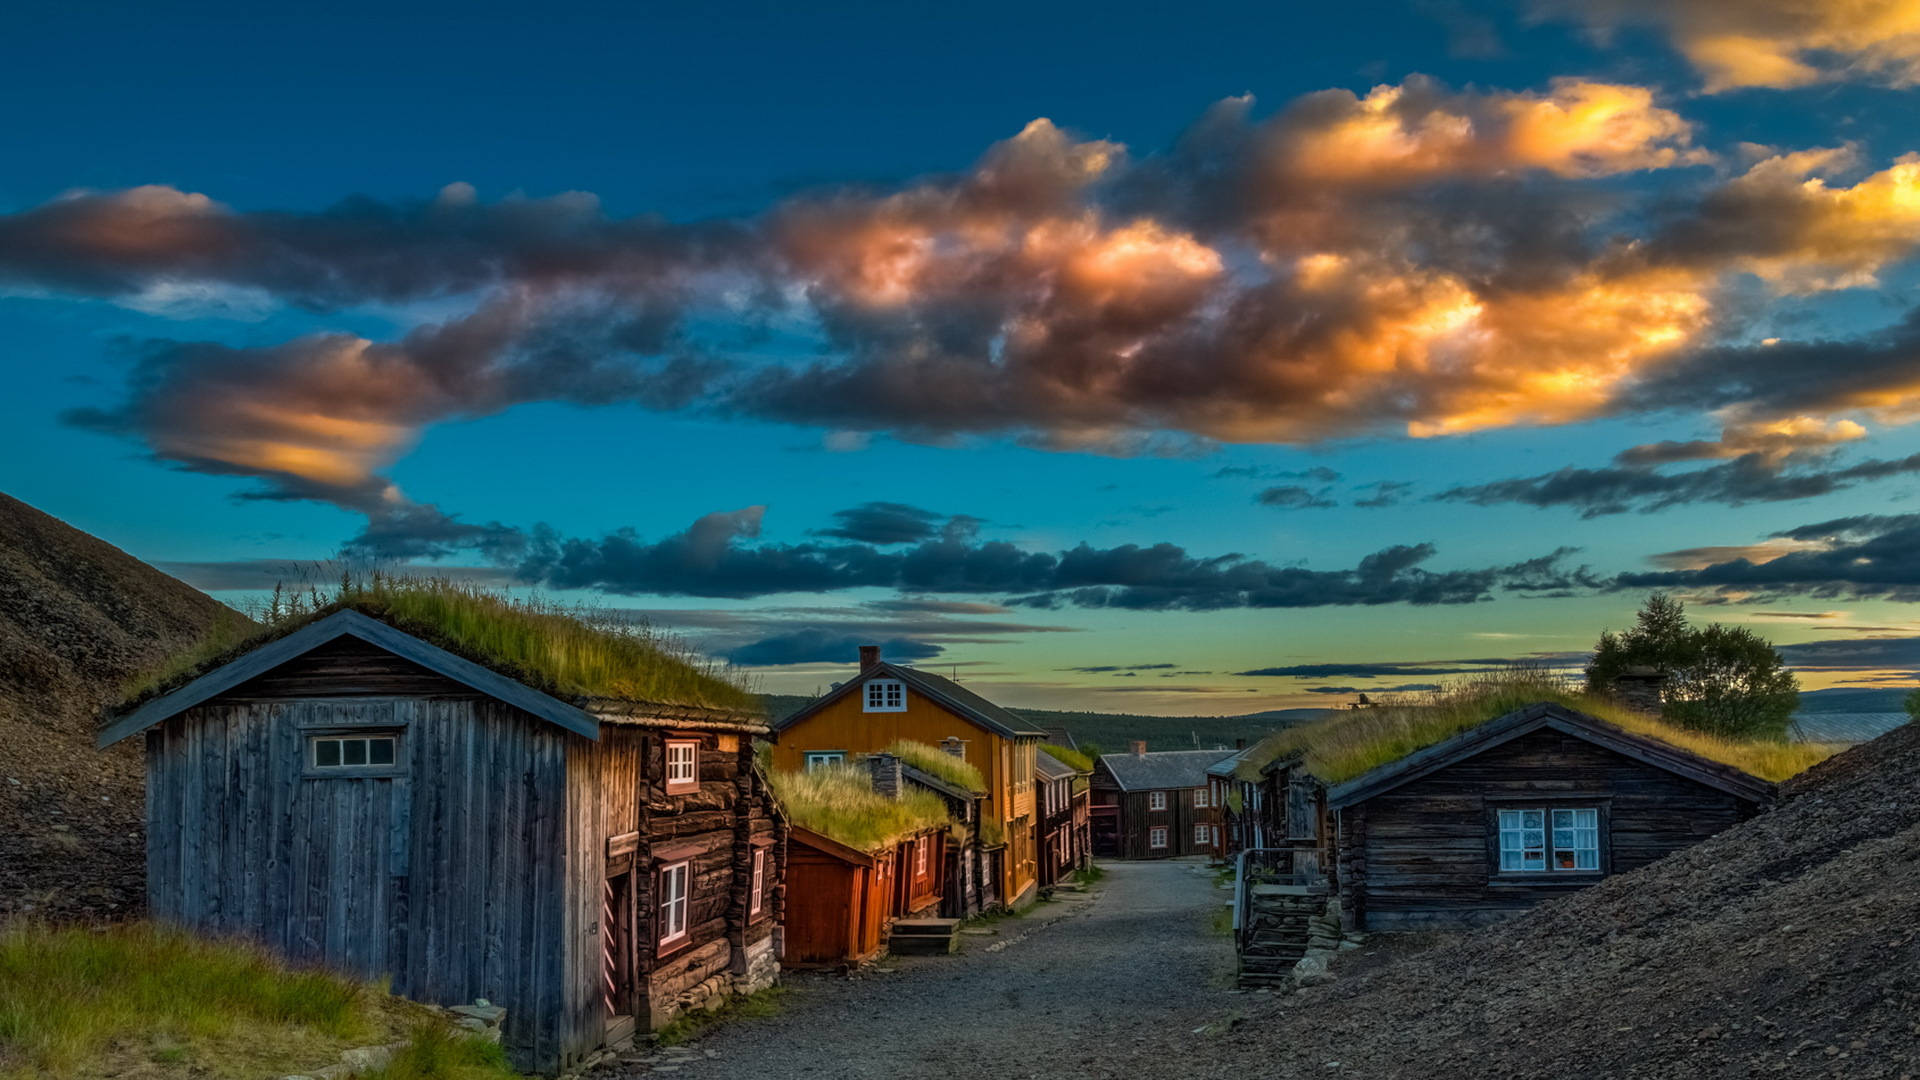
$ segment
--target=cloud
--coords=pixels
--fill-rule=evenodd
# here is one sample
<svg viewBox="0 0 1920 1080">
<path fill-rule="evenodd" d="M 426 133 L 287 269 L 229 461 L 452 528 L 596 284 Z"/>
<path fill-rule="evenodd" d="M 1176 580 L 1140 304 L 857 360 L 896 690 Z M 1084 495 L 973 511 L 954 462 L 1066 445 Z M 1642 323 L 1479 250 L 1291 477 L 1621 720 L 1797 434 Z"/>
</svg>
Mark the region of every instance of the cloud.
<svg viewBox="0 0 1920 1080">
<path fill-rule="evenodd" d="M 724 654 L 727 661 L 740 666 L 773 666 L 827 662 L 852 662 L 858 659 L 859 646 L 877 643 L 873 640 L 820 628 L 808 628 L 764 638 L 738 646 Z M 904 638 L 896 638 L 878 642 L 886 659 L 898 661 L 924 660 L 940 655 L 943 650 L 940 645 Z"/>
<path fill-rule="evenodd" d="M 1303 688 L 1308 693 L 1331 695 L 1348 695 L 1362 693 L 1373 694 L 1436 691 L 1442 688 L 1440 683 L 1405 683 L 1392 686 L 1373 686 L 1365 687 L 1343 686 L 1319 686 Z"/>
<path fill-rule="evenodd" d="M 1216 479 L 1239 478 L 1287 480 L 1309 480 L 1324 484 L 1334 483 L 1341 479 L 1340 473 L 1328 467 L 1316 466 L 1301 470 L 1277 470 L 1262 466 L 1226 466 L 1215 471 L 1211 476 Z"/>
<path fill-rule="evenodd" d="M 1505 665 L 1511 661 L 1497 659 L 1446 661 L 1362 663 L 1322 663 L 1279 666 L 1235 672 L 1240 676 L 1265 677 L 1301 677 L 1316 678 L 1339 677 L 1413 677 L 1477 673 Z"/>
<path fill-rule="evenodd" d="M 1856 0 L 1852 2 L 1806 2 L 1802 0 L 1533 0 L 1536 12 L 1575 19 L 1602 33 L 1629 26 L 1651 26 L 1663 32 L 1700 74 L 1709 93 L 1752 87 L 1789 88 L 1848 79 L 1902 88 L 1920 83 L 1920 7 L 1911 0 Z"/>
<path fill-rule="evenodd" d="M 908 543 L 929 539 L 936 534 L 936 524 L 942 520 L 942 515 L 898 502 L 875 501 L 833 513 L 837 523 L 832 528 L 814 531 L 818 535 L 880 545 Z"/>
<path fill-rule="evenodd" d="M 1266 506 L 1282 509 L 1296 509 L 1329 508 L 1337 506 L 1337 502 L 1328 497 L 1329 490 L 1322 488 L 1318 492 L 1302 486 L 1289 485 L 1268 488 L 1258 494 L 1255 501 Z"/>
<path fill-rule="evenodd" d="M 1383 508 L 1397 505 L 1413 488 L 1413 483 L 1398 481 L 1379 481 L 1368 484 L 1360 485 L 1355 488 L 1355 492 L 1370 491 L 1374 494 L 1355 500 L 1352 505 L 1361 508 Z"/>
<path fill-rule="evenodd" d="M 1920 637 L 1903 636 L 1860 639 L 1829 639 L 1778 646 L 1778 650 L 1789 666 L 1805 671 L 1834 671 L 1904 669 L 1910 672 L 1920 668 Z"/>
<path fill-rule="evenodd" d="M 1907 601 L 1920 599 L 1920 514 L 1852 516 L 1809 524 L 1775 533 L 1772 539 L 1786 544 L 1682 569 L 1622 574 L 1614 581 L 1617 588 L 1689 589 L 1711 592 L 1728 599 L 1757 600 L 1791 595 L 1872 598 Z"/>
<path fill-rule="evenodd" d="M 1134 673 L 1142 671 L 1157 671 L 1177 668 L 1178 665 L 1170 663 L 1151 663 L 1134 665 L 1100 665 L 1063 668 L 1058 670 L 1082 673 L 1106 674 L 1119 673 Z"/>
</svg>

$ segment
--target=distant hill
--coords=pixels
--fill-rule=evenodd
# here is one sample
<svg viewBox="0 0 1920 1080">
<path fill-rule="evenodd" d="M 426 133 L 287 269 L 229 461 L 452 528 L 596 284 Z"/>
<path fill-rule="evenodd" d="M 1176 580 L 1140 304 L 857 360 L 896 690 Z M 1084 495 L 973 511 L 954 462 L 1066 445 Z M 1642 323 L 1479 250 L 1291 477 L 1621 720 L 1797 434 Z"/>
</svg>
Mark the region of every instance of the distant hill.
<svg viewBox="0 0 1920 1080">
<path fill-rule="evenodd" d="M 1281 709 L 1243 716 L 1188 717 L 1011 708 L 1041 729 L 1064 728 L 1081 744 L 1091 743 L 1102 752 L 1124 751 L 1132 740 L 1146 740 L 1149 750 L 1171 750 L 1234 746 L 1238 738 L 1252 742 L 1276 729 L 1318 718 L 1331 710 L 1317 709 Z M 807 695 L 761 695 L 769 717 L 777 719 L 790 715 L 814 699 Z"/>
<path fill-rule="evenodd" d="M 1804 692 L 1800 694 L 1796 714 L 1823 713 L 1896 713 L 1904 711 L 1904 699 L 1913 687 L 1883 689 L 1838 688 Z"/>
<path fill-rule="evenodd" d="M 27 911 L 53 916 L 105 916 L 135 912 L 144 900 L 144 786 L 138 739 L 107 752 L 94 749 L 93 735 L 98 713 L 131 674 L 196 640 L 215 620 L 243 618 L 212 598 L 97 539 L 8 496 L 0 495 L 0 913 Z"/>
</svg>

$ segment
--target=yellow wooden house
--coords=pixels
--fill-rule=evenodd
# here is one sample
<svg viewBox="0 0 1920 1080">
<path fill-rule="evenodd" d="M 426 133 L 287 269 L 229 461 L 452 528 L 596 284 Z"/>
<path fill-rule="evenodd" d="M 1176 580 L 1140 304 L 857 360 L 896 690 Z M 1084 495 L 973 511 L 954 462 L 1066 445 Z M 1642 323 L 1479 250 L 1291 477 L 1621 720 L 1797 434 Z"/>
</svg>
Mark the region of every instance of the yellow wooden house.
<svg viewBox="0 0 1920 1080">
<path fill-rule="evenodd" d="M 799 770 L 850 761 L 904 739 L 943 747 L 975 766 L 986 780 L 988 793 L 981 810 L 984 836 L 990 841 L 1004 838 L 993 890 L 1010 906 L 1024 905 L 1034 897 L 1037 885 L 1035 760 L 1043 733 L 1007 710 L 939 675 L 883 661 L 878 646 L 861 646 L 859 671 L 855 676 L 775 725 L 774 767 L 778 770 Z"/>
</svg>

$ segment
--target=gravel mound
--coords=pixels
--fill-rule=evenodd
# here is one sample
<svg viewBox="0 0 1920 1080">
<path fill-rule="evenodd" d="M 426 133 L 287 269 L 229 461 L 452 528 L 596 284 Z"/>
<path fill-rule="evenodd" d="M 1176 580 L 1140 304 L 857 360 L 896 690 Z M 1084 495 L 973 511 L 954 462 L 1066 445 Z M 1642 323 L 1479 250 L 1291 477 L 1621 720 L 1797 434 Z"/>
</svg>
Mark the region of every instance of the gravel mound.
<svg viewBox="0 0 1920 1080">
<path fill-rule="evenodd" d="M 143 776 L 138 739 L 102 753 L 92 745 L 98 715 L 128 677 L 197 639 L 225 608 L 210 597 L 107 544 L 5 495 L 0 495 L 0 914 L 29 913 L 51 917 L 116 917 L 138 912 L 144 900 Z"/>
<path fill-rule="evenodd" d="M 1426 952 L 1256 1008 L 1228 1036 L 1199 1049 L 1202 1075 L 1335 1075 L 1393 1078 L 1578 1077 L 1898 1077 L 1920 1075 L 1920 729 L 1910 725 L 1834 758 L 1791 782 L 1781 806 L 1684 852 Z"/>
</svg>

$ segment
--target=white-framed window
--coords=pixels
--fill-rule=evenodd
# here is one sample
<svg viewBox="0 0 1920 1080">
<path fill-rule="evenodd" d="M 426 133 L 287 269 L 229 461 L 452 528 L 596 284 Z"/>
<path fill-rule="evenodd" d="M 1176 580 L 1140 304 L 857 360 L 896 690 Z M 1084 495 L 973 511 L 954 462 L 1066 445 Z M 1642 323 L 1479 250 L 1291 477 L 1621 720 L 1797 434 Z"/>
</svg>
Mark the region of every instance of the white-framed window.
<svg viewBox="0 0 1920 1080">
<path fill-rule="evenodd" d="M 1149 847 L 1155 849 L 1163 849 L 1167 848 L 1168 831 L 1167 827 L 1152 827 L 1149 833 Z"/>
<path fill-rule="evenodd" d="M 931 846 L 930 840 L 923 838 L 915 842 L 915 876 L 924 876 L 928 873 L 929 850 Z"/>
<path fill-rule="evenodd" d="M 902 681 L 895 679 L 875 679 L 866 682 L 864 693 L 864 712 L 906 712 L 905 686 Z"/>
<path fill-rule="evenodd" d="M 1194 843 L 1201 845 L 1206 845 L 1209 841 L 1209 826 L 1203 824 L 1194 826 Z"/>
<path fill-rule="evenodd" d="M 1595 872 L 1600 871 L 1600 817 L 1598 808 L 1521 808 L 1499 810 L 1497 822 L 1500 873 Z"/>
<path fill-rule="evenodd" d="M 804 756 L 804 766 L 807 771 L 842 764 L 846 762 L 846 751 L 807 751 Z"/>
<path fill-rule="evenodd" d="M 750 892 L 750 917 L 757 917 L 762 911 L 764 896 L 766 849 L 761 847 L 753 850 Z"/>
<path fill-rule="evenodd" d="M 1217 848 L 1221 846 L 1221 840 L 1220 829 L 1217 825 L 1212 828 L 1212 846 Z"/>
<path fill-rule="evenodd" d="M 660 944 L 665 945 L 685 938 L 688 934 L 688 920 L 690 863 L 684 861 L 663 867 L 660 872 Z"/>
<path fill-rule="evenodd" d="M 322 771 L 358 769 L 389 769 L 397 765 L 397 735 L 391 732 L 314 735 L 309 740 L 309 763 L 313 769 Z"/>
<path fill-rule="evenodd" d="M 698 765 L 698 740 L 669 739 L 665 744 L 665 790 L 670 794 L 693 792 L 699 790 Z"/>
<path fill-rule="evenodd" d="M 1209 804 L 1208 791 L 1205 787 L 1194 789 L 1193 796 L 1193 805 L 1195 809 L 1207 808 Z"/>
<path fill-rule="evenodd" d="M 1166 791 L 1156 790 L 1149 793 L 1149 809 L 1153 811 L 1163 811 L 1167 809 Z"/>
</svg>

